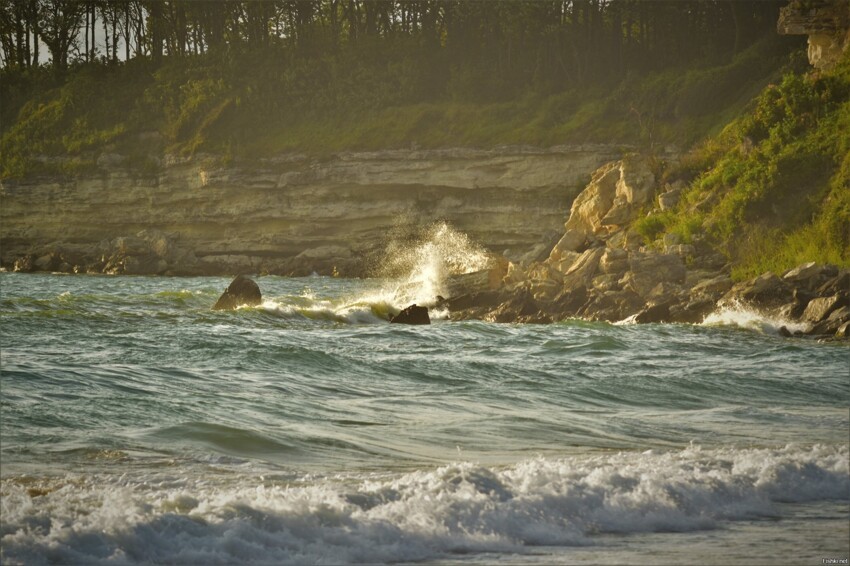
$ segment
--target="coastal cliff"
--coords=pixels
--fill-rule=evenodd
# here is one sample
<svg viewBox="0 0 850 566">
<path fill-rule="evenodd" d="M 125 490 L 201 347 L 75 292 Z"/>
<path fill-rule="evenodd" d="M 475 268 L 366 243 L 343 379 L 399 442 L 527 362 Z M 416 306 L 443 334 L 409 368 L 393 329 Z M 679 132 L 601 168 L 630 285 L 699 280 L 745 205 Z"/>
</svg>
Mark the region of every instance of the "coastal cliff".
<svg viewBox="0 0 850 566">
<path fill-rule="evenodd" d="M 125 167 L 126 157 L 105 152 L 98 160 L 98 172 L 71 178 L 45 177 L 3 182 L 1 190 L 0 237 L 3 242 L 2 265 L 8 269 L 127 274 L 230 274 L 243 271 L 287 275 L 321 274 L 362 275 L 379 259 L 392 230 L 407 230 L 443 219 L 491 250 L 517 261 L 543 259 L 556 241 L 571 202 L 595 168 L 619 155 L 618 148 L 600 145 L 539 148 L 516 147 L 487 150 L 462 149 L 349 152 L 320 158 L 297 154 L 224 165 L 207 155 L 190 158 L 167 157 L 157 172 L 146 174 Z"/>
</svg>

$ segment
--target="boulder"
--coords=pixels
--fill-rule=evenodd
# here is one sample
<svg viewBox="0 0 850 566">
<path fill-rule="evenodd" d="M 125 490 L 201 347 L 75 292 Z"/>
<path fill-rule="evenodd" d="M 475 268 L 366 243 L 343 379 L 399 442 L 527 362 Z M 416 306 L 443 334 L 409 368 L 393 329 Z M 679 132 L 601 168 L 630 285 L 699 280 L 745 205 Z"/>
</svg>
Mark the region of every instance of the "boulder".
<svg viewBox="0 0 850 566">
<path fill-rule="evenodd" d="M 790 270 L 783 275 L 783 279 L 791 284 L 796 288 L 807 290 L 813 292 L 824 283 L 838 275 L 838 270 L 835 266 L 819 264 L 811 262 L 796 267 Z"/>
<path fill-rule="evenodd" d="M 558 295 L 554 299 L 549 307 L 555 318 L 559 320 L 576 316 L 579 310 L 588 300 L 588 291 L 586 287 L 581 286 L 570 289 L 564 290 Z"/>
<path fill-rule="evenodd" d="M 760 309 L 774 309 L 786 304 L 794 302 L 793 286 L 785 280 L 780 278 L 770 271 L 756 278 L 734 285 L 724 296 L 722 300 L 723 304 L 739 303 L 748 304 Z"/>
<path fill-rule="evenodd" d="M 850 270 L 843 270 L 836 275 L 827 279 L 816 291 L 816 295 L 820 297 L 830 296 L 839 294 L 846 296 L 850 295 Z"/>
<path fill-rule="evenodd" d="M 212 310 L 232 310 L 242 305 L 253 306 L 261 304 L 262 300 L 262 296 L 259 287 L 255 281 L 248 277 L 240 274 L 233 280 L 215 304 Z"/>
<path fill-rule="evenodd" d="M 18 272 L 32 272 L 34 269 L 32 256 L 24 256 L 15 260 L 13 267 L 13 271 Z"/>
<path fill-rule="evenodd" d="M 680 257 L 672 254 L 632 254 L 629 260 L 630 270 L 623 278 L 623 285 L 643 297 L 648 296 L 657 285 L 662 282 L 682 284 L 685 280 L 686 269 Z"/>
<path fill-rule="evenodd" d="M 639 312 L 645 305 L 641 297 L 629 290 L 611 291 L 595 295 L 582 307 L 579 313 L 583 318 L 594 320 L 602 320 L 612 322 L 621 321 Z"/>
<path fill-rule="evenodd" d="M 392 323 L 414 325 L 430 325 L 430 319 L 427 307 L 425 307 L 412 304 L 395 315 L 391 317 L 389 322 Z"/>
<path fill-rule="evenodd" d="M 605 274 L 614 274 L 621 275 L 629 268 L 628 253 L 625 249 L 617 248 L 606 248 L 600 259 L 599 266 L 600 271 Z"/>
<path fill-rule="evenodd" d="M 542 315 L 540 306 L 534 298 L 530 289 L 526 288 L 520 288 L 514 295 L 488 314 L 487 319 L 492 322 L 508 323 L 511 322 L 521 322 L 531 320 Z"/>
<path fill-rule="evenodd" d="M 563 280 L 564 288 L 568 289 L 580 286 L 586 286 L 590 285 L 593 278 L 596 275 L 600 260 L 606 248 L 598 247 L 586 251 L 581 255 L 564 275 Z"/>
<path fill-rule="evenodd" d="M 730 277 L 726 275 L 720 275 L 716 277 L 702 281 L 693 286 L 691 290 L 691 296 L 694 297 L 702 296 L 718 298 L 727 292 L 732 288 L 733 283 Z"/>
<path fill-rule="evenodd" d="M 828 317 L 815 324 L 809 329 L 808 334 L 815 335 L 834 335 L 838 333 L 843 326 L 850 322 L 850 307 L 843 306 L 832 311 Z"/>
<path fill-rule="evenodd" d="M 840 295 L 833 295 L 835 296 L 814 299 L 809 302 L 804 311 L 801 318 L 806 322 L 817 323 L 827 318 L 833 310 L 845 305 L 846 299 Z"/>
<path fill-rule="evenodd" d="M 635 316 L 634 321 L 637 323 L 657 323 L 668 322 L 670 318 L 670 302 L 664 302 L 662 303 L 653 305 L 645 308 Z"/>
<path fill-rule="evenodd" d="M 681 189 L 673 189 L 659 195 L 658 200 L 659 207 L 663 211 L 669 210 L 675 207 L 678 203 L 681 197 Z"/>
<path fill-rule="evenodd" d="M 672 305 L 669 310 L 669 321 L 672 322 L 694 324 L 699 324 L 711 313 L 716 309 L 716 302 L 710 298 L 700 297 L 690 301 L 683 305 Z"/>
</svg>

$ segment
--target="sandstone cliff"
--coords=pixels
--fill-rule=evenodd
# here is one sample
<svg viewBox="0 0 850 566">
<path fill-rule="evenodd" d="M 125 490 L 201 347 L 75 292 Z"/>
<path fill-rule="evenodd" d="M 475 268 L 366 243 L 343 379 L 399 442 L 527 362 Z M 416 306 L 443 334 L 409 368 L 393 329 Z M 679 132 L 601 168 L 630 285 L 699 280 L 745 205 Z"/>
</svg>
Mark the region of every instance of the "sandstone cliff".
<svg viewBox="0 0 850 566">
<path fill-rule="evenodd" d="M 99 173 L 72 179 L 30 179 L 1 186 L 0 233 L 2 263 L 6 268 L 139 274 L 226 274 L 244 271 L 283 274 L 331 273 L 335 269 L 342 275 L 361 275 L 386 243 L 389 231 L 398 224 L 422 225 L 444 219 L 490 249 L 516 260 L 545 258 L 561 231 L 569 204 L 594 169 L 620 153 L 609 146 L 566 146 L 547 149 L 507 148 L 496 150 L 453 149 L 422 151 L 408 150 L 339 154 L 323 159 L 301 155 L 286 155 L 249 164 L 220 165 L 204 155 L 192 159 L 168 158 L 156 174 L 139 174 L 124 167 L 122 155 L 102 155 Z"/>
</svg>

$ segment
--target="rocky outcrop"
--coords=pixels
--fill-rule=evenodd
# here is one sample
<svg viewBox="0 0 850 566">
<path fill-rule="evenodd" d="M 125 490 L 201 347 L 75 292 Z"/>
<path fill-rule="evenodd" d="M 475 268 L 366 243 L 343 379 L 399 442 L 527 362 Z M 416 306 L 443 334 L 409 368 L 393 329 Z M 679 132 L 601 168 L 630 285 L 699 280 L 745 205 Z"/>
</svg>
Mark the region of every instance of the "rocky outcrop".
<svg viewBox="0 0 850 566">
<path fill-rule="evenodd" d="M 587 145 L 540 149 L 517 147 L 490 150 L 456 149 L 420 151 L 402 150 L 337 154 L 323 158 L 300 155 L 284 155 L 269 159 L 224 165 L 209 156 L 165 159 L 157 173 L 132 173 L 116 153 L 102 156 L 98 173 L 76 178 L 36 178 L 0 184 L 0 260 L 4 267 L 22 270 L 51 270 L 188 275 L 245 272 L 291 275 L 324 274 L 359 275 L 386 245 L 387 235 L 396 224 L 427 224 L 443 219 L 488 248 L 516 261 L 544 258 L 559 234 L 570 202 L 596 167 L 618 156 L 619 148 Z"/>
<path fill-rule="evenodd" d="M 214 310 L 233 310 L 240 306 L 256 306 L 262 303 L 262 297 L 260 289 L 257 283 L 249 277 L 240 274 L 233 280 L 212 308 Z"/>
<path fill-rule="evenodd" d="M 808 56 L 810 64 L 821 70 L 828 70 L 835 66 L 850 46 L 850 3 L 845 0 L 792 0 L 786 7 L 781 8 L 777 28 L 779 34 L 796 35 L 808 35 Z"/>
<path fill-rule="evenodd" d="M 668 187 L 658 190 L 647 162 L 638 156 L 629 156 L 623 160 L 604 165 L 594 173 L 588 186 L 574 201 L 563 235 L 545 261 L 521 265 L 509 263 L 500 288 L 466 287 L 457 284 L 443 304 L 450 310 L 452 319 L 481 319 L 496 322 L 548 322 L 574 318 L 611 321 L 630 319 L 637 323 L 698 323 L 720 307 L 742 306 L 805 328 L 801 333 L 822 336 L 846 336 L 850 320 L 850 271 L 812 263 L 799 266 L 779 276 L 769 273 L 734 285 L 728 267 L 708 245 L 698 242 L 688 245 L 669 237 L 653 246 L 645 246 L 629 227 L 643 206 L 655 201 L 656 193 L 666 194 L 677 189 Z"/>
<path fill-rule="evenodd" d="M 417 305 L 413 304 L 400 311 L 399 313 L 391 317 L 389 321 L 391 323 L 413 325 L 430 325 L 430 319 L 427 307 Z"/>
</svg>

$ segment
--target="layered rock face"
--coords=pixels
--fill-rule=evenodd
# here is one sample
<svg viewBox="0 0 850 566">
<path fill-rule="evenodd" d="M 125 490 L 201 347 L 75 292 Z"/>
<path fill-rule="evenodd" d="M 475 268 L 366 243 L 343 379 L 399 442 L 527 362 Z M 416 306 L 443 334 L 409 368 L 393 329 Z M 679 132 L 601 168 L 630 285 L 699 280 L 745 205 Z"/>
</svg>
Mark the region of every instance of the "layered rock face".
<svg viewBox="0 0 850 566">
<path fill-rule="evenodd" d="M 210 158 L 169 159 L 157 174 L 141 175 L 122 168 L 120 156 L 99 160 L 101 173 L 76 179 L 39 179 L 1 185 L 0 231 L 3 266 L 23 270 L 83 271 L 132 274 L 228 274 L 246 272 L 298 275 L 314 272 L 357 276 L 365 272 L 369 258 L 383 248 L 394 225 L 423 225 L 444 219 L 490 249 L 514 259 L 545 257 L 561 230 L 566 208 L 594 168 L 618 156 L 617 149 L 605 146 L 566 146 L 547 149 L 509 148 L 498 150 L 455 149 L 426 151 L 408 150 L 339 154 L 323 159 L 293 154 L 246 165 L 220 166 Z"/>
<path fill-rule="evenodd" d="M 779 33 L 789 35 L 808 35 L 808 61 L 817 69 L 828 70 L 835 66 L 850 45 L 850 3 L 846 0 L 792 0 L 789 5 L 781 9 L 777 27 Z"/>
</svg>

